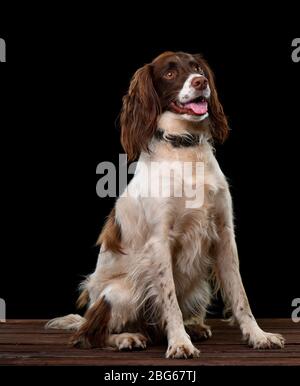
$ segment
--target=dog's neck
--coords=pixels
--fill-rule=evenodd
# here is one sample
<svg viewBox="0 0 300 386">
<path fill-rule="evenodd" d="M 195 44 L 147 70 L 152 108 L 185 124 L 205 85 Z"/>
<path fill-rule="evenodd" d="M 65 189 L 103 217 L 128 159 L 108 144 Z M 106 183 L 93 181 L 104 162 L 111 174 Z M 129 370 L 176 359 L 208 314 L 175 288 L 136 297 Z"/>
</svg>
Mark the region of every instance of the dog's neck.
<svg viewBox="0 0 300 386">
<path fill-rule="evenodd" d="M 143 152 L 143 157 L 147 159 L 150 158 L 155 161 L 168 160 L 186 161 L 190 162 L 199 161 L 203 161 L 206 159 L 211 159 L 213 148 L 212 149 L 211 137 L 208 118 L 205 122 L 192 122 L 181 118 L 176 114 L 169 112 L 164 112 L 159 118 L 157 124 L 157 130 L 149 144 L 150 153 Z"/>
<path fill-rule="evenodd" d="M 174 147 L 176 148 L 183 147 L 193 147 L 199 145 L 202 140 L 202 137 L 198 134 L 194 134 L 174 135 L 168 134 L 163 130 L 164 129 L 158 128 L 155 133 L 155 138 L 160 141 L 165 141 L 169 143 Z"/>
<path fill-rule="evenodd" d="M 158 122 L 158 127 L 159 129 L 158 136 L 162 136 L 159 132 L 163 132 L 163 137 L 175 138 L 174 139 L 176 142 L 175 137 L 180 138 L 189 137 L 193 141 L 197 141 L 197 137 L 201 143 L 204 140 L 209 140 L 211 137 L 209 129 L 208 119 L 199 122 L 195 121 L 190 121 L 182 118 L 177 114 L 167 111 L 159 117 Z"/>
</svg>

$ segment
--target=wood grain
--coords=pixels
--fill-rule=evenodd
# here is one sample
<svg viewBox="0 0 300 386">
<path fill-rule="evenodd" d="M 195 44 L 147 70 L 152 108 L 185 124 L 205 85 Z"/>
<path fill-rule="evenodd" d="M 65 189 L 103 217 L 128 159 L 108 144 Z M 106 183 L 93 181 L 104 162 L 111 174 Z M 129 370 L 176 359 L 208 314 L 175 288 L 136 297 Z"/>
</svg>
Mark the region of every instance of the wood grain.
<svg viewBox="0 0 300 386">
<path fill-rule="evenodd" d="M 195 343 L 201 351 L 201 358 L 185 360 L 168 360 L 164 358 L 166 347 L 162 346 L 150 346 L 144 351 L 121 352 L 110 349 L 76 349 L 68 344 L 70 334 L 60 330 L 44 330 L 45 320 L 9 320 L 5 323 L 0 323 L 0 365 L 6 365 L 10 366 L 19 365 L 32 366 L 71 365 L 111 366 L 118 365 L 129 366 L 138 365 L 151 366 L 156 365 L 179 366 L 231 366 L 235 365 L 246 366 L 268 366 L 281 365 L 300 366 L 300 324 L 293 323 L 290 319 L 263 319 L 258 322 L 263 328 L 271 332 L 281 332 L 286 339 L 286 347 L 281 350 L 253 350 L 242 342 L 240 332 L 237 327 L 232 327 L 222 321 L 212 319 L 208 321 L 212 327 L 213 337 L 207 341 Z"/>
</svg>

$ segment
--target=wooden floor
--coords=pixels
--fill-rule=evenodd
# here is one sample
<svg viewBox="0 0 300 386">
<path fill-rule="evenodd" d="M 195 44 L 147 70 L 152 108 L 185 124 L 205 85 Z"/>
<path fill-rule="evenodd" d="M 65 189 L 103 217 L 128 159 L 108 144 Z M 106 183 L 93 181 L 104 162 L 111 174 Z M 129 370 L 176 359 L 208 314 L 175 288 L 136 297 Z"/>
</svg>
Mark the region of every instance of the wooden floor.
<svg viewBox="0 0 300 386">
<path fill-rule="evenodd" d="M 70 334 L 60 330 L 44 330 L 45 320 L 10 320 L 5 323 L 0 323 L 0 365 L 36 365 L 41 366 L 48 365 L 100 365 L 104 366 L 123 365 L 165 365 L 169 366 L 190 365 L 204 366 L 217 365 L 227 366 L 238 365 L 300 365 L 300 323 L 297 324 L 288 319 L 265 319 L 258 322 L 265 329 L 271 332 L 281 332 L 286 339 L 286 347 L 281 350 L 254 350 L 248 347 L 241 340 L 241 335 L 238 329 L 218 320 L 209 320 L 213 333 L 213 337 L 207 341 L 195 344 L 201 351 L 201 358 L 185 360 L 168 360 L 163 357 L 166 347 L 160 346 L 149 347 L 144 351 L 122 352 L 105 349 L 94 349 L 88 350 L 78 349 L 68 346 Z"/>
</svg>

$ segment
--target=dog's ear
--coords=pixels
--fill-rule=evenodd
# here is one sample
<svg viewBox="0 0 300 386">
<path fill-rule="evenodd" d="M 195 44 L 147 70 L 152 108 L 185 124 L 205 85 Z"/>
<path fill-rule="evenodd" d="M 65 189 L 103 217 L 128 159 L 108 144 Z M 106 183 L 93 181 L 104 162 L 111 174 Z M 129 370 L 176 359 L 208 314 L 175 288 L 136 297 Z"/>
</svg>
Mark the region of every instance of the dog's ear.
<svg viewBox="0 0 300 386">
<path fill-rule="evenodd" d="M 121 143 L 128 156 L 129 161 L 137 158 L 141 151 L 149 151 L 148 146 L 149 142 L 157 128 L 157 121 L 158 117 L 161 113 L 161 108 L 159 98 L 154 87 L 152 77 L 152 66 L 148 64 L 136 71 L 132 79 L 127 95 L 124 96 L 120 120 L 121 128 Z"/>
<path fill-rule="evenodd" d="M 211 130 L 212 135 L 215 140 L 221 143 L 225 141 L 228 136 L 229 132 L 229 128 L 227 119 L 223 110 L 223 108 L 219 100 L 216 88 L 214 79 L 214 75 L 207 62 L 203 59 L 201 55 L 193 55 L 201 67 L 205 74 L 208 80 L 211 92 L 209 100 L 209 109 L 208 107 Z"/>
</svg>

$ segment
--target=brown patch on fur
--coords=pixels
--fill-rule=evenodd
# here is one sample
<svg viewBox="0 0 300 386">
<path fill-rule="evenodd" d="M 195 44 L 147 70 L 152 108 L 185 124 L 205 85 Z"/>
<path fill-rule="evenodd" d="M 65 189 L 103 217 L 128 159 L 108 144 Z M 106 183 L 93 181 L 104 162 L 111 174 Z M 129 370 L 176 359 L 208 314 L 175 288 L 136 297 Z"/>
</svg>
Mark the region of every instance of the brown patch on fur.
<svg viewBox="0 0 300 386">
<path fill-rule="evenodd" d="M 80 309 L 84 308 L 88 303 L 89 301 L 89 291 L 86 289 L 84 289 L 81 293 L 77 300 L 76 305 L 77 308 Z"/>
<path fill-rule="evenodd" d="M 179 238 L 174 238 L 170 244 L 171 252 L 171 254 L 173 258 L 179 254 L 182 250 L 182 245 L 178 239 Z"/>
<path fill-rule="evenodd" d="M 75 346 L 83 348 L 98 347 L 104 347 L 108 336 L 108 325 L 111 315 L 111 308 L 110 304 L 106 301 L 104 297 L 101 297 L 91 308 L 86 311 L 85 317 L 86 321 L 84 323 L 80 328 L 71 338 L 71 344 Z"/>
<path fill-rule="evenodd" d="M 130 85 L 127 95 L 123 99 L 123 104 L 120 121 L 121 127 L 121 143 L 128 156 L 129 161 L 137 158 L 142 150 L 148 151 L 148 144 L 157 128 L 157 118 L 161 113 L 160 101 L 153 84 L 152 75 L 152 67 L 148 64 L 137 70 L 132 79 Z"/>
<path fill-rule="evenodd" d="M 125 254 L 122 249 L 121 242 L 122 235 L 121 233 L 121 229 L 120 225 L 116 222 L 115 213 L 115 209 L 114 207 L 111 211 L 101 232 L 95 245 L 99 245 L 103 244 L 107 250 L 109 250 L 115 253 L 118 253 Z"/>
<path fill-rule="evenodd" d="M 177 54 L 176 53 L 172 51 L 166 51 L 162 53 L 155 58 L 152 63 L 154 63 L 160 60 L 165 59 L 169 57 L 172 57 Z"/>
</svg>

